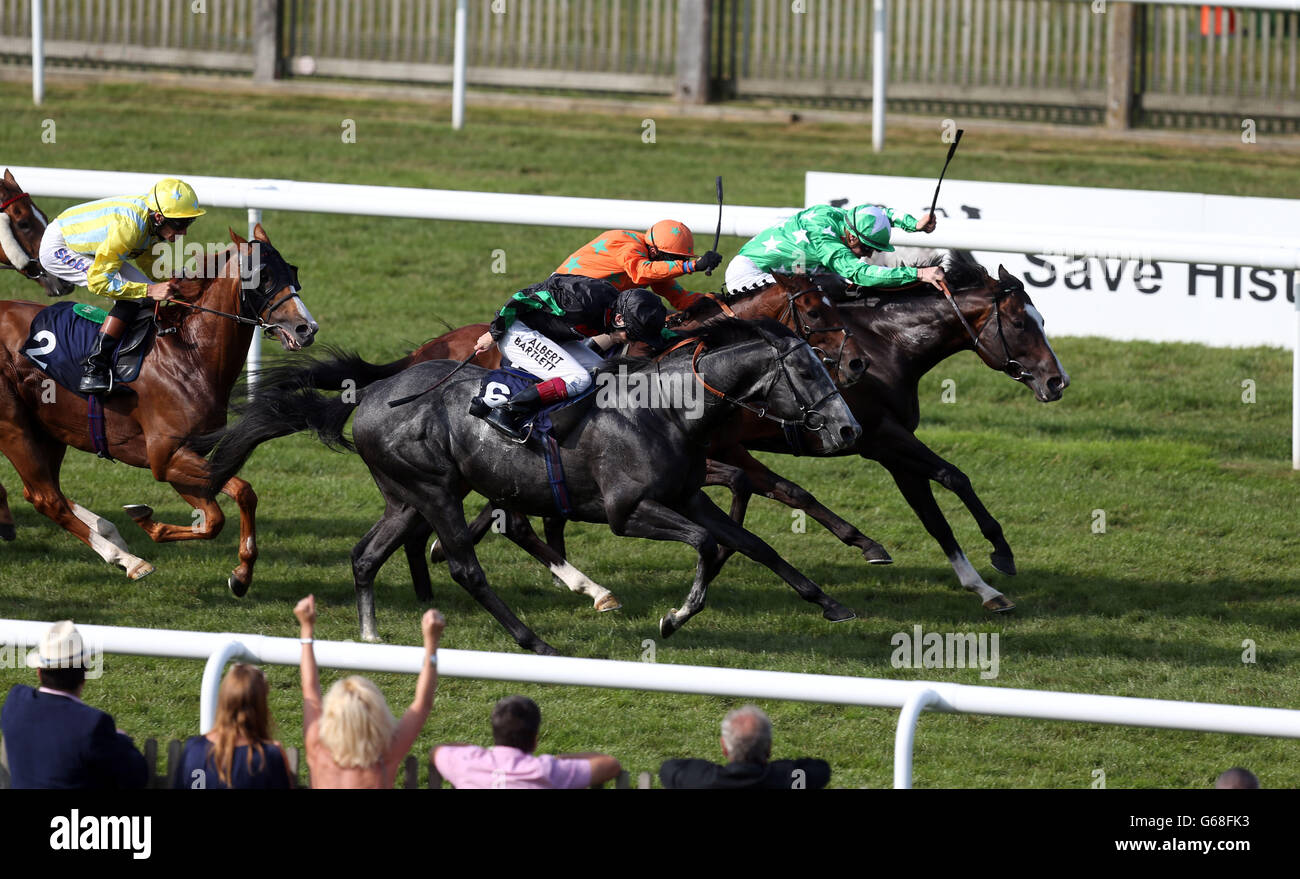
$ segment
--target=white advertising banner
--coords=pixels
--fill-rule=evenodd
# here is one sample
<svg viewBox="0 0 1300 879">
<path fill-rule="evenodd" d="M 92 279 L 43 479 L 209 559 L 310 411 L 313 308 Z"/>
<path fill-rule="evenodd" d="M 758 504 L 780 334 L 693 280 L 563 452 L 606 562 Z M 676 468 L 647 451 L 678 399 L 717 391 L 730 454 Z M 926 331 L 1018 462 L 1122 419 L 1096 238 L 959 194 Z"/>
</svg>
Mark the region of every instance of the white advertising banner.
<svg viewBox="0 0 1300 879">
<path fill-rule="evenodd" d="M 1295 346 L 1297 271 L 1217 264 L 1214 245 L 1268 244 L 1294 247 L 1300 225 L 1300 200 L 1241 197 L 1187 193 L 944 180 L 936 210 L 939 225 L 987 233 L 999 227 L 1022 232 L 1032 225 L 1059 242 L 1063 230 L 1130 241 L 1132 246 L 1103 256 L 1068 253 L 1010 253 L 974 250 L 975 257 L 993 272 L 1000 263 L 1021 280 L 1046 318 L 1052 335 L 1092 335 L 1121 340 L 1180 341 L 1222 346 Z M 933 179 L 807 172 L 806 204 L 876 203 L 919 216 L 927 210 L 936 185 Z M 1144 248 L 1156 241 L 1204 241 L 1205 262 L 1190 264 L 1143 257 Z M 926 235 L 901 235 L 909 243 L 923 243 Z"/>
</svg>

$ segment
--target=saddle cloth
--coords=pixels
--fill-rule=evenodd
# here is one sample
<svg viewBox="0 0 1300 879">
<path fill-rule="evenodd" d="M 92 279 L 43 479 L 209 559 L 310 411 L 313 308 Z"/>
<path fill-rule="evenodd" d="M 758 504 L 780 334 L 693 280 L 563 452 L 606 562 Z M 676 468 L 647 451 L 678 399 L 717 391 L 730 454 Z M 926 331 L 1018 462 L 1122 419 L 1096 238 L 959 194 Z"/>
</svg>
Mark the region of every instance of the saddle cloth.
<svg viewBox="0 0 1300 879">
<path fill-rule="evenodd" d="M 42 308 L 32 322 L 28 337 L 21 349 L 26 358 L 66 389 L 85 397 L 77 390 L 83 371 L 83 362 L 107 314 L 104 309 L 81 303 L 61 302 Z M 151 348 L 154 338 L 153 311 L 146 308 L 141 310 L 120 340 L 114 356 L 113 376 L 115 384 L 128 384 L 138 378 L 143 360 Z"/>
</svg>

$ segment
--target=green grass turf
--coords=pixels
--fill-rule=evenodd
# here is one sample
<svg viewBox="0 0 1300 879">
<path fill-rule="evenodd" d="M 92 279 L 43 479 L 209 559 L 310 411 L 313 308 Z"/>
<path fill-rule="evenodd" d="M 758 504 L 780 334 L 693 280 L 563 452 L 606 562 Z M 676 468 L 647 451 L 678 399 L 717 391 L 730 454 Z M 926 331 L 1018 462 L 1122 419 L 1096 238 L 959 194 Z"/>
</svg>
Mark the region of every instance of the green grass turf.
<svg viewBox="0 0 1300 879">
<path fill-rule="evenodd" d="M 622 611 L 597 616 L 585 600 L 554 588 L 547 573 L 499 537 L 484 541 L 480 556 L 493 586 L 538 633 L 569 655 L 638 661 L 649 638 L 664 662 L 981 684 L 978 669 L 893 669 L 890 636 L 901 631 L 1000 633 L 1001 674 L 993 685 L 1296 708 L 1300 621 L 1294 475 L 1288 468 L 1289 355 L 1273 349 L 1227 350 L 1066 338 L 1054 342 L 1074 381 L 1061 402 L 1046 406 L 966 352 L 942 364 L 924 380 L 922 439 L 967 472 L 1017 552 L 1018 578 L 993 573 L 981 535 L 954 497 L 939 490 L 939 500 L 974 564 L 1020 604 L 1015 616 L 992 618 L 959 589 L 946 561 L 879 466 L 857 460 L 766 459 L 887 546 L 897 564 L 873 568 L 816 526 L 795 534 L 789 509 L 756 499 L 747 525 L 860 615 L 834 627 L 766 570 L 738 558 L 713 586 L 708 609 L 668 642 L 657 638 L 658 616 L 681 603 L 694 569 L 687 546 L 618 539 L 592 525 L 569 530 L 573 562 L 623 599 Z M 644 144 L 635 118 L 473 110 L 466 131 L 452 133 L 442 111 L 410 104 L 171 91 L 161 95 L 122 85 L 57 86 L 41 109 L 30 108 L 22 85 L 0 84 L 9 114 L 0 135 L 0 163 L 706 202 L 721 171 L 731 204 L 799 204 L 806 169 L 932 176 L 945 152 L 937 133 L 893 132 L 888 153 L 871 156 L 867 131 L 831 125 L 765 126 L 657 119 L 657 143 Z M 9 463 L 0 463 L 20 535 L 0 548 L 0 617 L 293 636 L 292 602 L 311 591 L 319 598 L 321 639 L 357 638 L 348 551 L 383 509 L 361 460 L 328 452 L 311 439 L 292 436 L 259 450 L 244 472 L 259 492 L 260 560 L 251 594 L 238 601 L 225 588 L 238 534 L 233 521 L 215 542 L 151 545 L 121 511 L 121 503 L 151 503 L 164 521 L 189 522 L 186 504 L 146 473 L 71 452 L 62 483 L 74 499 L 112 520 L 158 573 L 133 584 L 24 503 Z M 354 348 L 382 360 L 453 325 L 485 319 L 517 286 L 543 277 L 587 236 L 585 230 L 396 220 L 274 212 L 265 218 L 273 242 L 300 267 L 305 299 L 321 324 L 320 341 Z M 1101 768 L 1110 787 L 1205 787 L 1228 765 L 1251 766 L 1271 788 L 1300 785 L 1296 745 L 1290 741 L 983 717 L 925 715 L 916 744 L 917 787 L 1088 786 Z M 531 694 L 543 707 L 543 750 L 608 750 L 636 774 L 673 755 L 717 756 L 717 721 L 737 700 L 446 679 L 416 751 L 445 740 L 487 741 L 489 705 L 511 691 Z M 1107 143 L 1000 134 L 966 138 L 953 174 L 974 179 L 1300 196 L 1300 157 L 1277 153 Z M 771 702 L 778 756 L 819 755 L 833 762 L 835 787 L 888 786 L 896 711 Z M 85 695 L 138 737 L 182 738 L 196 731 L 201 663 L 113 657 Z M 440 569 L 435 571 L 436 603 L 448 617 L 446 647 L 511 652 L 514 643 Z M 418 643 L 418 605 L 400 558 L 382 570 L 377 586 L 380 632 L 389 643 Z M 296 669 L 270 667 L 273 710 L 286 743 L 302 742 Z M 194 228 L 194 240 L 223 238 L 226 225 L 243 228 L 241 212 L 215 209 Z M 413 677 L 375 675 L 397 711 L 413 696 Z M 38 288 L 7 274 L 0 296 L 38 298 Z M 32 678 L 27 670 L 1 669 L 0 690 Z M 957 402 L 940 403 L 943 379 L 956 381 Z M 41 143 L 44 118 L 55 119 L 57 143 Z M 1256 381 L 1257 403 L 1242 403 L 1241 381 Z M 342 143 L 342 120 L 356 121 L 357 143 Z M 1242 663 L 1243 639 L 1257 643 L 1257 663 Z M 507 272 L 492 273 L 493 250 L 505 249 Z M 1095 509 L 1106 511 L 1106 533 L 1093 532 Z M 51 216 L 70 202 L 41 199 Z"/>
</svg>

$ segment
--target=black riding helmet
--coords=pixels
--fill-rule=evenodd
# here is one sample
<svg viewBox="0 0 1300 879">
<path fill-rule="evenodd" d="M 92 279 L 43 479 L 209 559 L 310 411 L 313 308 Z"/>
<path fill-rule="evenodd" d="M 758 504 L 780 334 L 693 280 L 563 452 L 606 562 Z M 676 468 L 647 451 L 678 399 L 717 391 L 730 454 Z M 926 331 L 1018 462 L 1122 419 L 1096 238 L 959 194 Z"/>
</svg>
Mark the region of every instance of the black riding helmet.
<svg viewBox="0 0 1300 879">
<path fill-rule="evenodd" d="M 643 288 L 632 288 L 619 293 L 610 317 L 611 330 L 627 329 L 629 338 L 655 346 L 662 345 L 662 334 L 665 324 L 667 313 L 662 301 L 653 293 Z M 624 327 L 612 326 L 613 317 L 621 314 L 624 320 Z"/>
</svg>

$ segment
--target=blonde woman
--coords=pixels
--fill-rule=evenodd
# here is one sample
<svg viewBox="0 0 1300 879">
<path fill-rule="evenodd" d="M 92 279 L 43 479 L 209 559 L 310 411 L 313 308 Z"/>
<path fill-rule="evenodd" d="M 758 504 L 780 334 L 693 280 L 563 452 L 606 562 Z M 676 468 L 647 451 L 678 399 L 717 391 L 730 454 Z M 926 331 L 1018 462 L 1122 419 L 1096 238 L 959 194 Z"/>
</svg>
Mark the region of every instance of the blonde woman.
<svg viewBox="0 0 1300 879">
<path fill-rule="evenodd" d="M 304 737 L 306 754 L 313 788 L 392 789 L 398 767 L 414 743 L 432 707 L 437 682 L 436 651 L 446 621 L 436 609 L 426 611 L 421 623 L 425 651 L 414 700 L 400 721 L 395 720 L 381 692 L 369 680 L 356 675 L 337 681 L 323 701 L 313 647 L 316 613 L 313 595 L 299 601 L 293 612 L 300 623 L 302 688 L 304 703 Z"/>
<path fill-rule="evenodd" d="M 256 666 L 240 663 L 231 667 L 223 679 L 219 692 L 216 716 L 212 730 L 205 735 L 192 737 L 187 742 L 172 786 L 178 789 L 288 789 L 291 785 L 288 764 L 280 743 L 270 738 L 269 687 L 264 673 Z"/>
</svg>

